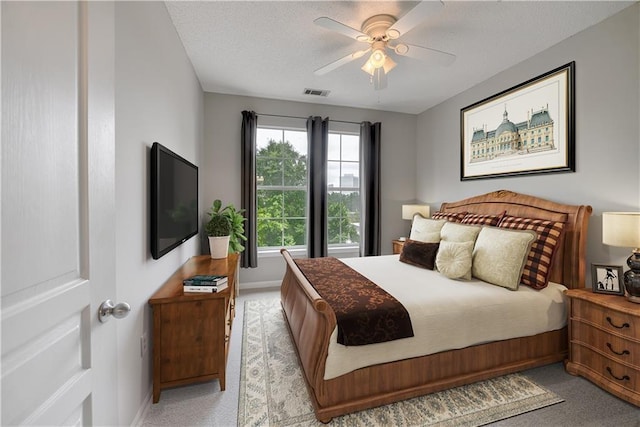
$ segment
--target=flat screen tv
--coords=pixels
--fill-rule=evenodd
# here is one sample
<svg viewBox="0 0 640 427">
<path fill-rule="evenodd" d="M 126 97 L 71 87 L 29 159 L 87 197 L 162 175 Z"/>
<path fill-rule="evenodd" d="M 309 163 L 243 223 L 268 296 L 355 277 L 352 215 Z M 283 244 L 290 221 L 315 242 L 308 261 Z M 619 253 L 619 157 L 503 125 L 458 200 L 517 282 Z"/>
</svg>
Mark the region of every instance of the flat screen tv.
<svg viewBox="0 0 640 427">
<path fill-rule="evenodd" d="M 151 216 L 150 245 L 153 258 L 158 259 L 190 238 L 198 233 L 198 167 L 155 141 L 151 149 L 151 193 L 150 210 Z"/>
</svg>

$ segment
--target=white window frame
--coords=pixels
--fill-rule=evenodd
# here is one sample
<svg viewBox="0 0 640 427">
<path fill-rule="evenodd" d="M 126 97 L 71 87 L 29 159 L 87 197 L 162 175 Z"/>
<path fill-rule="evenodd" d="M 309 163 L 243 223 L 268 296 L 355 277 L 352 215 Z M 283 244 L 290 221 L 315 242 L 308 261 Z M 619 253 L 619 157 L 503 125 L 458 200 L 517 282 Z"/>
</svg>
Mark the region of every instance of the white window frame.
<svg viewBox="0 0 640 427">
<path fill-rule="evenodd" d="M 258 117 L 258 128 L 287 131 L 306 132 L 306 119 L 290 117 L 267 116 L 263 115 Z M 357 244 L 334 244 L 328 245 L 328 249 L 329 255 L 342 256 L 359 256 L 361 241 Z M 359 124 L 351 123 L 330 121 L 329 128 L 329 134 L 343 134 L 359 136 Z M 280 251 L 281 247 L 257 247 L 258 258 L 281 257 Z M 285 247 L 294 256 L 306 256 L 308 247 L 304 246 Z M 342 188 L 336 189 L 342 191 L 358 191 L 361 197 L 363 196 L 359 185 L 356 190 L 350 187 L 345 189 Z M 278 186 L 270 186 L 271 189 L 278 190 Z M 280 189 L 285 189 L 290 187 L 282 185 Z M 357 163 L 360 164 L 360 158 Z M 327 198 L 328 196 L 328 187 L 327 189 Z M 362 212 L 360 214 L 362 218 Z"/>
</svg>

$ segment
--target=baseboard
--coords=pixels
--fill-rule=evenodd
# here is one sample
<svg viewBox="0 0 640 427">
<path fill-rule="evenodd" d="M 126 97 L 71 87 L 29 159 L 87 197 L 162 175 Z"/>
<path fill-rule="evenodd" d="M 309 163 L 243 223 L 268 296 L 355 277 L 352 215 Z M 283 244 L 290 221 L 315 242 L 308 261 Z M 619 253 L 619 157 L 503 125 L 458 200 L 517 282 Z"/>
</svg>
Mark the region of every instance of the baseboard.
<svg viewBox="0 0 640 427">
<path fill-rule="evenodd" d="M 241 282 L 239 287 L 240 291 L 245 290 L 256 290 L 261 289 L 259 290 L 278 288 L 281 286 L 282 280 L 274 280 L 276 281 L 271 281 L 249 282 Z"/>
<path fill-rule="evenodd" d="M 152 388 L 149 388 L 148 393 L 145 398 L 135 417 L 131 424 L 132 427 L 142 426 L 145 420 L 146 416 L 149 411 L 151 407 L 152 397 Z"/>
</svg>

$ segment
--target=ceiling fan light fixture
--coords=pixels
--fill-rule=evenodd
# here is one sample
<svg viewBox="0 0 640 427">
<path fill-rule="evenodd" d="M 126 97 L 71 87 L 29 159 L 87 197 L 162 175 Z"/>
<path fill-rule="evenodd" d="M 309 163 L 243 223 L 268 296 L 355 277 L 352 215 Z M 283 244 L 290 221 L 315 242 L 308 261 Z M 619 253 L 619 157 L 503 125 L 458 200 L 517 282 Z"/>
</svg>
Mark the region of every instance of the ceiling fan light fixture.
<svg viewBox="0 0 640 427">
<path fill-rule="evenodd" d="M 383 49 L 378 48 L 373 51 L 369 59 L 369 61 L 374 68 L 379 68 L 383 66 L 385 64 L 386 56 Z"/>
<path fill-rule="evenodd" d="M 376 91 L 385 89 L 388 85 L 386 73 L 383 68 L 374 69 L 374 72 L 371 77 L 371 81 Z"/>
<path fill-rule="evenodd" d="M 363 66 L 362 65 L 361 70 L 372 76 L 373 76 L 376 68 L 372 66 L 371 62 L 368 59 Z"/>
<path fill-rule="evenodd" d="M 387 56 L 382 68 L 384 69 L 385 74 L 392 70 L 397 64 L 394 60 Z"/>
</svg>

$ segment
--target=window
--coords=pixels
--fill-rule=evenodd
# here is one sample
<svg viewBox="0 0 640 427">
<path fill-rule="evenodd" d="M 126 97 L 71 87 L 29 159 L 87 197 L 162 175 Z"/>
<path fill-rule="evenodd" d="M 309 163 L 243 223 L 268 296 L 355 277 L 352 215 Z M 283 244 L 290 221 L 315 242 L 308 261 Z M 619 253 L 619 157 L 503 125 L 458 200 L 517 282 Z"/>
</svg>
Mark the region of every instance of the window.
<svg viewBox="0 0 640 427">
<path fill-rule="evenodd" d="M 273 127 L 258 124 L 257 130 L 256 151 L 257 211 L 257 249 L 262 252 L 285 247 L 289 249 L 306 249 L 307 240 L 307 166 L 307 130 L 281 126 Z M 327 219 L 329 248 L 352 246 L 359 246 L 360 240 L 359 229 L 361 204 L 359 175 L 360 143 L 359 134 L 336 132 L 329 132 L 328 148 L 327 179 Z"/>
<path fill-rule="evenodd" d="M 340 245 L 358 245 L 360 241 L 359 231 L 360 215 L 360 209 L 359 172 L 360 144 L 359 135 L 354 135 L 330 132 L 328 141 L 327 188 L 328 194 L 327 198 L 328 214 L 328 237 L 329 247 Z"/>
<path fill-rule="evenodd" d="M 306 131 L 281 129 L 257 128 L 256 151 L 257 211 L 257 248 L 274 247 L 304 247 L 306 243 L 307 141 Z"/>
</svg>

